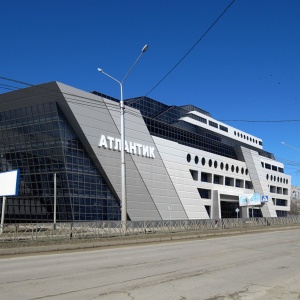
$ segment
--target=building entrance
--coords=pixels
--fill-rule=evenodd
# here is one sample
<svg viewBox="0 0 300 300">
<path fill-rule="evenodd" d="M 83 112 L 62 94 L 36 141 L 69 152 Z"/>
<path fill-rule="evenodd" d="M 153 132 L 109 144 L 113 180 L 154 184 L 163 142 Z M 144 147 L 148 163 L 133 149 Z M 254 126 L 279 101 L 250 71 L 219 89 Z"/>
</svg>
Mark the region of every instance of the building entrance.
<svg viewBox="0 0 300 300">
<path fill-rule="evenodd" d="M 240 219 L 241 215 L 241 209 L 239 206 L 239 202 L 237 201 L 221 201 L 221 218 L 237 218 L 237 215 L 236 208 L 239 208 L 240 212 L 239 210 L 238 216 Z"/>
</svg>

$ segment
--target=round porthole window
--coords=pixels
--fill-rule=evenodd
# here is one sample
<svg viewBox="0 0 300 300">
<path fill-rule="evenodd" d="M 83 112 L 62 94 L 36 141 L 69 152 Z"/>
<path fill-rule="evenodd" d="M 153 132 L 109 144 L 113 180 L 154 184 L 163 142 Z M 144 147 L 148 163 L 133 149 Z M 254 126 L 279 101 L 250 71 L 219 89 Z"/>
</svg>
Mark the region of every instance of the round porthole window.
<svg viewBox="0 0 300 300">
<path fill-rule="evenodd" d="M 212 160 L 210 158 L 209 163 L 209 167 L 213 166 L 212 165 Z"/>
<path fill-rule="evenodd" d="M 241 171 L 241 173 L 244 174 L 244 168 L 242 166 Z"/>
<path fill-rule="evenodd" d="M 227 172 L 229 168 L 229 165 L 227 163 L 225 168 Z"/>
<path fill-rule="evenodd" d="M 191 160 L 191 155 L 189 154 L 187 154 L 187 161 L 190 162 Z"/>
<path fill-rule="evenodd" d="M 231 169 L 231 171 L 234 172 L 234 166 L 232 164 Z"/>
<path fill-rule="evenodd" d="M 214 161 L 214 168 L 217 168 L 218 166 L 218 165 L 217 161 Z"/>
<path fill-rule="evenodd" d="M 239 167 L 237 165 L 236 169 L 236 173 L 239 173 Z"/>
<path fill-rule="evenodd" d="M 224 166 L 224 163 L 222 161 L 220 165 L 221 170 L 223 170 Z"/>
<path fill-rule="evenodd" d="M 196 155 L 194 161 L 195 159 L 195 164 L 198 164 L 199 162 L 199 157 L 197 156 Z"/>
<path fill-rule="evenodd" d="M 205 158 L 203 157 L 201 161 L 202 165 L 204 166 L 206 162 Z"/>
</svg>

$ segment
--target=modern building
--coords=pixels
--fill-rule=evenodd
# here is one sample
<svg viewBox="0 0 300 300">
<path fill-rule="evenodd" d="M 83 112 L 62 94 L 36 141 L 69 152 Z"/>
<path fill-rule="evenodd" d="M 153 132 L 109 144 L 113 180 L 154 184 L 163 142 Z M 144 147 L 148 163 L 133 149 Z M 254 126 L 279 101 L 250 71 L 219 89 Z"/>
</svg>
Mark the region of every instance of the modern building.
<svg viewBox="0 0 300 300">
<path fill-rule="evenodd" d="M 285 173 L 283 164 L 275 160 L 274 155 L 263 150 L 262 139 L 227 125 L 214 119 L 209 113 L 192 105 L 170 106 L 146 97 L 125 100 L 126 110 L 125 116 L 127 212 L 129 220 L 210 219 L 257 216 L 270 217 L 286 216 L 290 208 L 291 186 L 291 177 Z M 57 221 L 121 220 L 120 202 L 121 192 L 120 117 L 119 101 L 113 98 L 97 92 L 90 93 L 56 82 L 52 82 L 6 93 L 0 95 L 0 172 L 20 169 L 20 177 L 19 197 L 8 197 L 5 215 L 6 222 L 52 222 L 54 202 L 54 174 L 56 174 L 57 206 Z M 239 207 L 239 196 L 257 193 L 269 201 L 250 209 L 246 206 Z"/>
</svg>

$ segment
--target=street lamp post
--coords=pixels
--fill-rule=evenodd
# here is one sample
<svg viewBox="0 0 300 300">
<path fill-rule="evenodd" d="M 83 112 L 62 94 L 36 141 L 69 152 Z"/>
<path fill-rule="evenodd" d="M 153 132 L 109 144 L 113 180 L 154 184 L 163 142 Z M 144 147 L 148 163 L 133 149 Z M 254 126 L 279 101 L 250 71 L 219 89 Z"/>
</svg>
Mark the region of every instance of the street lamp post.
<svg viewBox="0 0 300 300">
<path fill-rule="evenodd" d="M 148 45 L 145 45 L 142 49 L 140 54 L 127 73 L 124 77 L 122 81 L 120 81 L 110 75 L 106 73 L 100 68 L 98 68 L 98 71 L 117 82 L 120 86 L 120 111 L 121 133 L 121 218 L 123 231 L 124 235 L 126 231 L 127 213 L 127 209 L 126 190 L 126 174 L 125 151 L 125 117 L 124 119 L 125 108 L 123 98 L 123 84 L 125 80 L 128 76 L 144 52 L 146 52 L 148 48 Z"/>
</svg>

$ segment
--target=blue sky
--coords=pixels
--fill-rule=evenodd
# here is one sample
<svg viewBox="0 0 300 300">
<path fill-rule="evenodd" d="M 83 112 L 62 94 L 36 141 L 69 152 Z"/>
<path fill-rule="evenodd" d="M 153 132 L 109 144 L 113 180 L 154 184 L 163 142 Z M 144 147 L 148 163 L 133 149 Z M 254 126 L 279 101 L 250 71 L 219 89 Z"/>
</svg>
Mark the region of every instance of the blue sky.
<svg viewBox="0 0 300 300">
<path fill-rule="evenodd" d="M 127 98 L 145 95 L 170 71 L 205 32 L 231 2 L 231 0 L 100 0 L 42 0 L 12 0 L 1 2 L 0 23 L 1 27 L 0 76 L 33 84 L 57 81 L 88 91 L 96 90 L 119 99 L 120 90 L 117 84 L 96 70 L 100 67 L 121 81 L 145 44 L 149 44 L 149 48 L 124 83 L 124 97 Z M 292 184 L 300 186 L 300 141 L 299 136 L 300 122 L 252 122 L 262 121 L 300 120 L 300 18 L 300 0 L 236 0 L 225 14 L 209 32 L 173 71 L 148 96 L 164 103 L 177 105 L 192 104 L 210 112 L 214 118 L 263 139 L 264 149 L 273 153 L 278 160 L 285 163 L 285 172 L 293 176 Z M 16 85 L 11 82 L 0 79 L 0 84 Z M 282 140 L 292 148 L 281 144 Z M 247 120 L 245 121 L 225 121 L 227 120 Z M 8 92 L 2 88 L 0 93 Z"/>
</svg>

